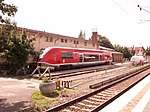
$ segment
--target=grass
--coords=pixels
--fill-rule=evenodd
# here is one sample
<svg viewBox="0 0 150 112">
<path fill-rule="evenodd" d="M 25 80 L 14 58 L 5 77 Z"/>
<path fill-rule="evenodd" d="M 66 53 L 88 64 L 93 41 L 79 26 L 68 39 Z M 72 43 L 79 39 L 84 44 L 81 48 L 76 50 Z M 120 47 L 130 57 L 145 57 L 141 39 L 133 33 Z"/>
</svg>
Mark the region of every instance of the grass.
<svg viewBox="0 0 150 112">
<path fill-rule="evenodd" d="M 61 94 L 61 90 L 55 90 L 54 93 L 50 94 L 44 94 L 44 95 L 38 90 L 32 94 L 32 98 L 35 103 L 35 105 L 36 107 L 34 108 L 39 109 L 43 109 L 41 110 L 46 109 L 48 109 L 51 105 L 52 102 L 56 100 L 58 100 L 58 96 Z"/>
</svg>

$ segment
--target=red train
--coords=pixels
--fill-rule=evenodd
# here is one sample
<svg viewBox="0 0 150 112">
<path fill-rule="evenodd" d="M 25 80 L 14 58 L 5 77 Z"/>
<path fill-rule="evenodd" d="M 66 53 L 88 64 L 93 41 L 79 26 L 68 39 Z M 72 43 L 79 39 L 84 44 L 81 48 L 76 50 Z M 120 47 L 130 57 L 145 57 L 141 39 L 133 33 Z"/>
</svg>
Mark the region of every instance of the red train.
<svg viewBox="0 0 150 112">
<path fill-rule="evenodd" d="M 107 63 L 111 63 L 112 61 L 112 55 L 111 51 L 103 50 L 85 49 L 80 48 L 76 48 L 58 47 L 47 47 L 40 56 L 40 59 L 38 63 L 40 65 L 47 66 L 51 66 L 56 68 L 57 69 L 68 69 L 72 68 L 79 67 L 89 66 L 102 64 Z"/>
</svg>

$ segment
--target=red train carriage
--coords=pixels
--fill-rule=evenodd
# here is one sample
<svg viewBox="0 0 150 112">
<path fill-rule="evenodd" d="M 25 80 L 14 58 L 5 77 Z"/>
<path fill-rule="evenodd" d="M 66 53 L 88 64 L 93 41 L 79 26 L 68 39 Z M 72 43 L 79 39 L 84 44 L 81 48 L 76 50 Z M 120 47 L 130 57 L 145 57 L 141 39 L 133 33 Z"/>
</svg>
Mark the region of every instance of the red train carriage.
<svg viewBox="0 0 150 112">
<path fill-rule="evenodd" d="M 38 64 L 46 66 L 50 66 L 54 67 L 58 69 L 60 68 L 65 69 L 67 68 L 68 69 L 75 67 L 79 67 L 95 65 L 106 63 L 111 63 L 112 61 L 112 55 L 110 51 L 102 50 L 85 49 L 77 48 L 58 47 L 47 47 L 40 56 L 40 62 L 39 60 Z"/>
</svg>

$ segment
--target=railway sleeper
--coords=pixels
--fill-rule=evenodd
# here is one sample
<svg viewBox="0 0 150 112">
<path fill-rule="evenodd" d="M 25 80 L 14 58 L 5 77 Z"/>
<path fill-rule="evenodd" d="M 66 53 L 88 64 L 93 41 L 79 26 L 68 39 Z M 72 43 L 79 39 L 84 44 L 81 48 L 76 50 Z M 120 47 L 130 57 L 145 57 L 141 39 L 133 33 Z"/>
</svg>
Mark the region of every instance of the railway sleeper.
<svg viewBox="0 0 150 112">
<path fill-rule="evenodd" d="M 92 109 L 98 107 L 94 105 L 85 104 L 81 102 L 78 103 L 74 106 L 76 106 L 80 108 L 80 110 L 87 109 L 88 109 L 88 111 Z"/>
<path fill-rule="evenodd" d="M 99 102 L 103 102 L 99 100 L 101 98 L 99 97 L 100 98 L 94 97 L 90 97 L 89 99 L 93 101 Z"/>
<path fill-rule="evenodd" d="M 75 112 L 78 112 L 82 109 L 76 106 L 72 105 L 73 106 L 69 106 L 67 109 L 68 111 L 64 111 L 65 112 L 73 112 L 71 111 Z M 65 109 L 65 110 L 66 110 L 66 109 Z M 63 111 L 62 111 L 62 112 L 63 112 Z"/>
<path fill-rule="evenodd" d="M 90 104 L 93 105 L 97 105 L 95 100 L 85 100 L 81 101 L 84 103 L 88 103 L 90 106 Z"/>
<path fill-rule="evenodd" d="M 82 102 L 77 103 L 86 107 L 91 108 L 92 108 L 96 107 L 97 106 L 93 104 L 95 103 L 91 104 L 86 104 Z"/>
</svg>

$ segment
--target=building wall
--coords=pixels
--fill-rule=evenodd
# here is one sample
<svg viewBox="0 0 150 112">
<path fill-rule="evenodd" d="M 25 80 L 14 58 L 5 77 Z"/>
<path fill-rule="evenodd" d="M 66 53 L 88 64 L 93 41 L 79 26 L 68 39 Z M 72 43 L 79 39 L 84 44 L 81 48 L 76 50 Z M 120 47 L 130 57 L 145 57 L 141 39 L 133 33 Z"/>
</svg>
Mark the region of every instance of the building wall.
<svg viewBox="0 0 150 112">
<path fill-rule="evenodd" d="M 23 29 L 21 28 L 19 29 L 20 31 L 25 30 L 27 32 L 28 38 L 34 38 L 36 39 L 34 43 L 34 46 L 36 51 L 40 51 L 41 48 L 43 48 L 57 46 L 65 47 L 80 48 L 96 49 L 99 49 L 99 46 L 95 40 L 93 42 L 93 38 L 92 40 L 87 40 L 83 38 L 78 38 L 72 37 L 56 34 L 50 33 L 39 31 L 28 29 Z M 95 39 L 96 37 L 97 39 L 97 35 L 96 35 L 95 34 L 96 33 L 91 33 L 94 34 L 94 35 L 91 36 L 93 37 L 94 36 L 96 36 Z"/>
</svg>

